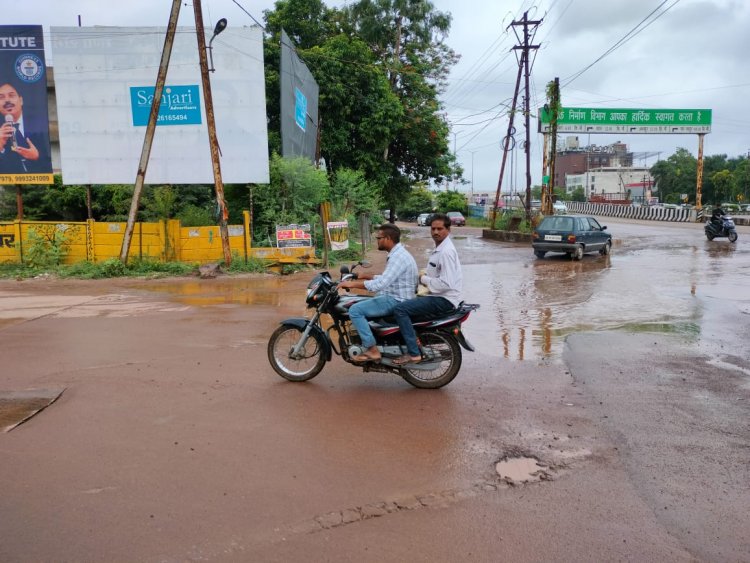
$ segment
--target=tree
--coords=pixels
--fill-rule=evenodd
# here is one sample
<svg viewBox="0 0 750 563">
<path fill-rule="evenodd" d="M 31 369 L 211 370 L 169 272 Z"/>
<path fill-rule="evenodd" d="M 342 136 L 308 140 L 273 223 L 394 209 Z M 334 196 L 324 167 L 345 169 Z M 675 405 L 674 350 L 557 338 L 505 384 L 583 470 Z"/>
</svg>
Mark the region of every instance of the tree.
<svg viewBox="0 0 750 563">
<path fill-rule="evenodd" d="M 711 175 L 711 181 L 713 185 L 713 203 L 717 204 L 730 201 L 732 197 L 734 178 L 729 170 L 724 169 Z M 712 200 L 706 199 L 707 203 Z"/>
<path fill-rule="evenodd" d="M 681 194 L 686 193 L 691 194 L 695 193 L 696 187 L 697 165 L 697 160 L 687 149 L 679 148 L 676 152 L 665 160 L 660 161 L 654 164 L 650 171 L 655 180 L 660 199 L 665 201 L 668 194 Z"/>
<path fill-rule="evenodd" d="M 439 212 L 446 213 L 450 211 L 457 211 L 466 214 L 468 210 L 467 202 L 464 194 L 456 191 L 439 192 L 436 197 L 437 203 L 437 208 Z"/>
<path fill-rule="evenodd" d="M 450 29 L 451 15 L 435 10 L 433 4 L 426 0 L 361 0 L 345 9 L 356 33 L 370 46 L 386 75 L 392 91 L 396 94 L 402 106 L 404 118 L 397 135 L 391 139 L 382 156 L 389 178 L 384 187 L 384 197 L 390 208 L 395 209 L 397 201 L 402 200 L 415 182 L 432 179 L 438 183 L 451 174 L 454 157 L 448 149 L 449 127 L 442 113 L 438 97 L 444 86 L 450 68 L 457 60 L 455 53 L 442 42 Z"/>
<path fill-rule="evenodd" d="M 306 158 L 283 158 L 276 154 L 272 156 L 270 167 L 271 184 L 254 186 L 253 195 L 253 237 L 259 239 L 268 239 L 275 234 L 275 225 L 280 224 L 293 224 L 316 223 L 318 206 L 330 197 L 330 188 L 325 171 L 315 168 Z"/>
<path fill-rule="evenodd" d="M 402 218 L 407 217 L 415 217 L 421 213 L 430 212 L 434 210 L 433 196 L 431 192 L 423 187 L 419 187 L 412 190 L 405 202 L 398 208 L 399 214 Z"/>
</svg>

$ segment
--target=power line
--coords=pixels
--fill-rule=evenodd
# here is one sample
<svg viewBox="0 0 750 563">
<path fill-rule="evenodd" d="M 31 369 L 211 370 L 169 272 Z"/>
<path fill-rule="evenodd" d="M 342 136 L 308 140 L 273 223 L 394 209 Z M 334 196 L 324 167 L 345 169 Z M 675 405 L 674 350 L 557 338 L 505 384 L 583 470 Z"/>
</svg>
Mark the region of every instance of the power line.
<svg viewBox="0 0 750 563">
<path fill-rule="evenodd" d="M 681 0 L 674 0 L 672 4 L 666 8 L 650 22 L 641 28 L 641 26 L 653 16 L 660 8 L 670 0 L 663 0 L 658 6 L 611 47 L 591 63 L 576 73 L 565 79 L 561 87 L 565 87 L 578 78 L 597 63 L 623 45 L 666 13 L 670 9 Z"/>
</svg>

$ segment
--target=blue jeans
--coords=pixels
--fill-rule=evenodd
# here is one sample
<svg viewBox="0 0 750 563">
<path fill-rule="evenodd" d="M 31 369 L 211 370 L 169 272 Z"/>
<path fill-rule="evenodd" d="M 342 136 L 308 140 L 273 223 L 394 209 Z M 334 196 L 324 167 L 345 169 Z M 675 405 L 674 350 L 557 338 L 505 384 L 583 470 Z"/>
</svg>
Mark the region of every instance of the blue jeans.
<svg viewBox="0 0 750 563">
<path fill-rule="evenodd" d="M 400 329 L 401 334 L 406 344 L 409 355 L 415 357 L 421 354 L 417 339 L 416 333 L 413 327 L 411 318 L 426 315 L 444 315 L 454 310 L 453 304 L 445 298 L 438 296 L 424 296 L 402 301 L 394 308 L 393 313 Z"/>
<path fill-rule="evenodd" d="M 368 322 L 368 318 L 374 318 L 390 315 L 397 304 L 399 303 L 394 297 L 386 295 L 380 295 L 354 304 L 349 310 L 349 315 L 352 323 L 360 336 L 362 344 L 365 348 L 369 348 L 375 345 L 376 341 Z"/>
</svg>

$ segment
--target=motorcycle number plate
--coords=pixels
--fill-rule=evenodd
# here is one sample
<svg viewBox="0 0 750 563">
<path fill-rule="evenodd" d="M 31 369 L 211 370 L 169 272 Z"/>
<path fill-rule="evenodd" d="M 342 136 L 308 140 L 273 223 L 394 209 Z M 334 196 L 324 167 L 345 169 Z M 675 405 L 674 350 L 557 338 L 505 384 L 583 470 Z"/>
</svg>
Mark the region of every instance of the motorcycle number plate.
<svg viewBox="0 0 750 563">
<path fill-rule="evenodd" d="M 545 235 L 545 237 L 544 237 L 546 241 L 560 241 L 562 240 L 562 236 L 560 235 Z"/>
</svg>

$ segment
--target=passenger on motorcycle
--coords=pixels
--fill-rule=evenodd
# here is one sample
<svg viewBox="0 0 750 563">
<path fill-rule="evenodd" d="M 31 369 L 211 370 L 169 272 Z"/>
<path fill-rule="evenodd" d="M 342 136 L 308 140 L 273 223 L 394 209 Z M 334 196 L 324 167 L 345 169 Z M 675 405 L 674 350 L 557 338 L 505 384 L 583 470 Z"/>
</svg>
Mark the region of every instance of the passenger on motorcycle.
<svg viewBox="0 0 750 563">
<path fill-rule="evenodd" d="M 450 237 L 451 218 L 444 214 L 433 214 L 430 218 L 431 235 L 436 246 L 428 260 L 428 266 L 419 281 L 428 290 L 426 295 L 403 301 L 396 306 L 393 313 L 407 347 L 407 354 L 393 361 L 397 365 L 419 362 L 422 358 L 416 333 L 412 324 L 412 317 L 439 315 L 447 314 L 460 304 L 462 288 L 462 269 L 458 255 Z"/>
<path fill-rule="evenodd" d="M 353 304 L 349 311 L 350 320 L 359 334 L 365 352 L 352 358 L 353 362 L 380 361 L 381 355 L 376 345 L 376 341 L 367 319 L 390 315 L 399 303 L 414 297 L 418 283 L 418 268 L 413 257 L 400 242 L 400 229 L 392 224 L 383 224 L 377 232 L 376 237 L 379 250 L 388 252 L 385 269 L 381 275 L 359 274 L 359 279 L 343 281 L 339 284 L 339 288 L 352 288 L 365 289 L 376 293 L 376 297 Z"/>
</svg>

